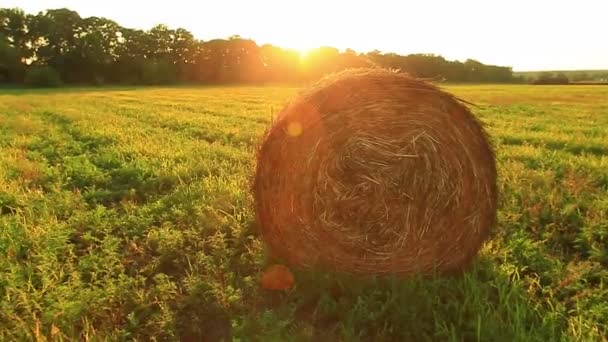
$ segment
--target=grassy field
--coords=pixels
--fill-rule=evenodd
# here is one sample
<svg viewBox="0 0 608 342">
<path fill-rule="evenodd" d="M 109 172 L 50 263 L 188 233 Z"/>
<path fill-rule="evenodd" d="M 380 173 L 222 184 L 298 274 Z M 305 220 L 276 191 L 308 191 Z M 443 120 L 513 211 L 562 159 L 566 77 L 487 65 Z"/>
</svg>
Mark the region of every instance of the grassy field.
<svg viewBox="0 0 608 342">
<path fill-rule="evenodd" d="M 256 232 L 249 189 L 258 140 L 274 114 L 297 92 L 297 88 L 275 87 L 92 89 L 40 91 L 1 91 L 0 101 L 0 340 L 82 340 L 287 341 L 349 341 L 390 340 L 417 341 L 607 341 L 608 317 L 608 87 L 500 86 L 451 86 L 446 89 L 479 106 L 471 109 L 485 122 L 497 149 L 501 198 L 498 226 L 472 269 L 461 277 L 405 280 L 365 278 L 295 269 L 296 287 L 288 292 L 272 292 L 259 288 L 258 279 L 267 262 L 263 246 Z"/>
</svg>

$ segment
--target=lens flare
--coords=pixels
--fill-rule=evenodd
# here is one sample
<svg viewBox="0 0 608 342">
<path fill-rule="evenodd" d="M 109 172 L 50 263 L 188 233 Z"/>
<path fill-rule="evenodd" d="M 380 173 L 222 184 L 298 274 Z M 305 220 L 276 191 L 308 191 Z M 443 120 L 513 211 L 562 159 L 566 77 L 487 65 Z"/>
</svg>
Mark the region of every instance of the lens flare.
<svg viewBox="0 0 608 342">
<path fill-rule="evenodd" d="M 290 122 L 287 127 L 287 131 L 288 135 L 293 136 L 291 137 L 296 137 L 301 135 L 303 130 L 302 127 L 302 125 L 298 122 Z"/>
</svg>

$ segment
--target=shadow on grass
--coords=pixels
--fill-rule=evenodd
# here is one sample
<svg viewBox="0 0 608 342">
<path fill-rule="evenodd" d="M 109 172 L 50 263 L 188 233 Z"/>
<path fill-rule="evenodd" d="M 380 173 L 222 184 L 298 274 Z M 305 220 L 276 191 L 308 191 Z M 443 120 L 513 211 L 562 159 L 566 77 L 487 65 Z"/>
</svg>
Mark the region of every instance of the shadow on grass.
<svg viewBox="0 0 608 342">
<path fill-rule="evenodd" d="M 220 85 L 208 84 L 170 84 L 168 85 L 110 85 L 96 86 L 88 85 L 78 86 L 72 85 L 63 87 L 49 88 L 14 87 L 16 86 L 6 87 L 0 86 L 0 95 L 45 95 L 79 93 L 95 92 L 128 91 L 137 91 L 149 89 L 190 89 L 194 88 L 198 89 L 215 88 L 222 86 L 229 86 L 233 88 L 243 87 L 247 87 L 247 85 L 228 85 L 224 84 Z"/>
<path fill-rule="evenodd" d="M 72 86 L 68 87 L 46 88 L 11 87 L 0 87 L 0 95 L 45 95 L 77 93 L 96 92 L 111 91 L 134 91 L 144 89 L 146 88 L 143 86 L 101 86 L 97 87 L 93 86 Z"/>
<path fill-rule="evenodd" d="M 408 279 L 370 278 L 364 279 L 351 276 L 313 273 L 309 271 L 296 271 L 297 287 L 287 294 L 265 293 L 265 306 L 260 312 L 249 315 L 236 332 L 244 339 L 259 336 L 261 340 L 274 339 L 328 341 L 343 340 L 350 341 L 385 340 L 418 341 L 546 341 L 559 339 L 561 328 L 558 314 L 543 311 L 531 303 L 527 293 L 509 276 L 497 270 L 491 260 L 481 258 L 472 269 L 459 276 Z"/>
</svg>

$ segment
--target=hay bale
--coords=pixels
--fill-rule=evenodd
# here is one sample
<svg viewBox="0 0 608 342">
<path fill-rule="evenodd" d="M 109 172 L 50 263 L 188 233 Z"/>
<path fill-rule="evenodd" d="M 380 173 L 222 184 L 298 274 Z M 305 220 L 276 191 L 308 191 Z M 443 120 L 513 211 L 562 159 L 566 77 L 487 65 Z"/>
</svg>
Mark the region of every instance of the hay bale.
<svg viewBox="0 0 608 342">
<path fill-rule="evenodd" d="M 318 266 L 351 273 L 380 274 L 403 274 L 458 271 L 469 265 L 481 247 L 496 219 L 497 194 L 495 156 L 482 125 L 458 99 L 430 84 L 395 72 L 377 69 L 357 69 L 338 73 L 325 78 L 299 96 L 281 112 L 267 133 L 258 151 L 256 172 L 253 188 L 256 214 L 263 239 L 273 254 L 296 266 Z"/>
</svg>

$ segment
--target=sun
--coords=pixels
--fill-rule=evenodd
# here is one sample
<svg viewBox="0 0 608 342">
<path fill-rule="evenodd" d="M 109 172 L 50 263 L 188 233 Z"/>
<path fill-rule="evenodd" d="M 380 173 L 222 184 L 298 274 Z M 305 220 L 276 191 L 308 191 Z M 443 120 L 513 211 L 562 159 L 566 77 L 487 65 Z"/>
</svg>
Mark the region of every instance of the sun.
<svg viewBox="0 0 608 342">
<path fill-rule="evenodd" d="M 301 41 L 303 42 L 299 42 L 295 47 L 294 45 L 294 50 L 298 52 L 300 57 L 300 63 L 303 64 L 307 62 L 311 56 L 312 55 L 319 49 L 321 45 L 315 44 L 312 42 L 307 42 Z"/>
<path fill-rule="evenodd" d="M 283 47 L 283 48 L 299 54 L 300 60 L 304 60 L 316 49 L 320 46 L 319 44 L 309 37 L 294 36 L 284 39 L 280 39 L 272 42 L 274 45 Z"/>
<path fill-rule="evenodd" d="M 300 48 L 296 50 L 299 52 L 300 58 L 300 63 L 304 63 L 315 48 L 311 47 L 308 47 L 304 48 Z"/>
</svg>

